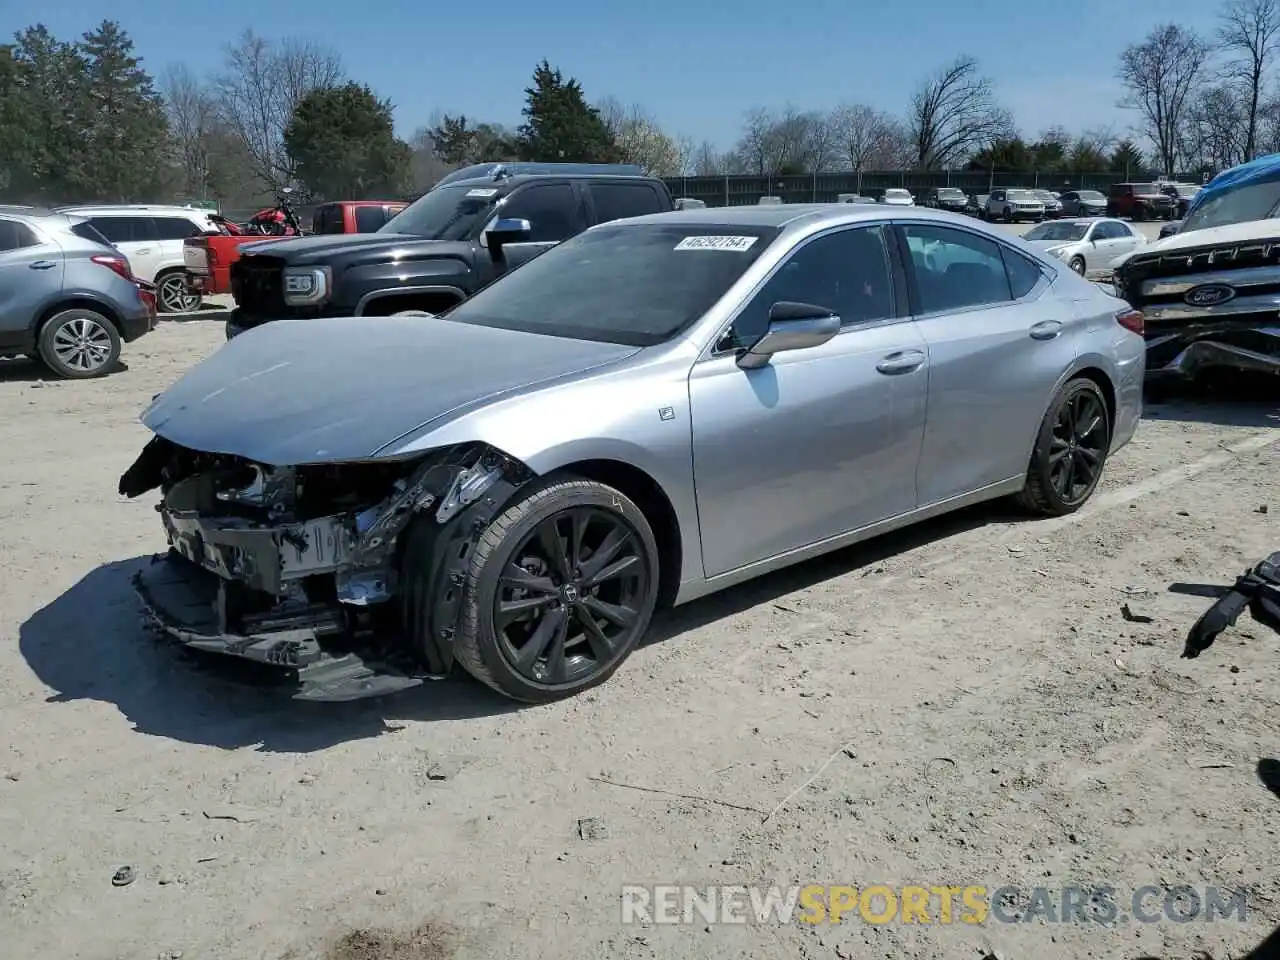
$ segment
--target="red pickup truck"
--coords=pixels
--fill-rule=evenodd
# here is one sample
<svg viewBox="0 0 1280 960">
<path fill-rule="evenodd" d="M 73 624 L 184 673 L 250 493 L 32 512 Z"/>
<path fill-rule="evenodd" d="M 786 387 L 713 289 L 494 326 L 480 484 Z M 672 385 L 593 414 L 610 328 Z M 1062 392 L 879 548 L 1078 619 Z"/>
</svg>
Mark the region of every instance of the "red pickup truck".
<svg viewBox="0 0 1280 960">
<path fill-rule="evenodd" d="M 230 265 L 239 259 L 241 248 L 248 244 L 280 239 L 275 236 L 256 234 L 208 234 L 184 240 L 184 259 L 188 285 L 195 292 L 205 296 L 231 293 Z M 409 204 L 397 201 L 343 201 L 322 204 L 316 207 L 312 219 L 312 234 L 373 233 Z"/>
</svg>

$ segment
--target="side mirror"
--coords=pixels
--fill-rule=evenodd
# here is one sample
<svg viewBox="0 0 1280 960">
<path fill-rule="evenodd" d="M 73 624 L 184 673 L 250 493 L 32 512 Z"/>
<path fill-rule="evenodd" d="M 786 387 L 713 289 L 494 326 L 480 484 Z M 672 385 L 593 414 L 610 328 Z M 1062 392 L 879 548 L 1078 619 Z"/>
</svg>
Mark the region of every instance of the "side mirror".
<svg viewBox="0 0 1280 960">
<path fill-rule="evenodd" d="M 841 318 L 828 308 L 799 302 L 779 301 L 770 308 L 768 329 L 754 344 L 739 353 L 736 364 L 743 369 L 754 369 L 764 366 L 774 354 L 819 346 L 830 340 L 841 330 Z"/>
<path fill-rule="evenodd" d="M 481 245 L 487 247 L 494 256 L 500 255 L 502 246 L 506 244 L 524 242 L 528 240 L 532 232 L 532 225 L 530 221 L 525 219 L 507 219 L 501 218 L 494 221 L 484 232 L 481 237 Z"/>
</svg>

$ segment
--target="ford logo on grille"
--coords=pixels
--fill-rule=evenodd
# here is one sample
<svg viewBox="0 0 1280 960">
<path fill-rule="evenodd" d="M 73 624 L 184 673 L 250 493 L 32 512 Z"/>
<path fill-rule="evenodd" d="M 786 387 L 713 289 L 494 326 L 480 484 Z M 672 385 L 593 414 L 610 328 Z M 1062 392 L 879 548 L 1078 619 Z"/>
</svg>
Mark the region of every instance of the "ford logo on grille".
<svg viewBox="0 0 1280 960">
<path fill-rule="evenodd" d="M 1185 302 L 1192 306 L 1207 307 L 1216 306 L 1228 302 L 1236 296 L 1235 288 L 1221 284 L 1205 284 L 1196 287 L 1187 292 L 1184 298 Z"/>
</svg>

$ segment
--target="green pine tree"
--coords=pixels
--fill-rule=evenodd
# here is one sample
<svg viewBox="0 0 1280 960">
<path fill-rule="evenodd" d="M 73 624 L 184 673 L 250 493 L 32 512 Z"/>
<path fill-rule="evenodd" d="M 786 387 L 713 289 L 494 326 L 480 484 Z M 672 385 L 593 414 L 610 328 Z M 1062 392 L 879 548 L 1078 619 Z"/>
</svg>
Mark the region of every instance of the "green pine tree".
<svg viewBox="0 0 1280 960">
<path fill-rule="evenodd" d="M 518 130 L 516 145 L 520 160 L 551 162 L 618 162 L 619 154 L 616 142 L 596 109 L 586 102 L 581 85 L 573 78 L 566 79 L 559 69 L 553 69 L 545 59 L 535 70 L 532 86 L 525 90 L 527 103 L 522 112 L 526 122 Z"/>
</svg>

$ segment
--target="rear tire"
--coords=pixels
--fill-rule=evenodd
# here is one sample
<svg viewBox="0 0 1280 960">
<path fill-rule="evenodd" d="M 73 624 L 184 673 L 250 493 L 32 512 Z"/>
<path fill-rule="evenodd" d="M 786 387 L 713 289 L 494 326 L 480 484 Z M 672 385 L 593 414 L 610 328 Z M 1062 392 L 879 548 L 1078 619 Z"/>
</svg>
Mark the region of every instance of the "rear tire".
<svg viewBox="0 0 1280 960">
<path fill-rule="evenodd" d="M 121 342 L 118 331 L 109 319 L 96 311 L 80 308 L 74 308 L 57 313 L 47 321 L 41 329 L 38 340 L 39 359 L 58 377 L 66 379 L 88 379 L 103 376 L 117 367 L 121 351 Z"/>
<path fill-rule="evenodd" d="M 1033 514 L 1043 516 L 1061 516 L 1073 513 L 1085 504 L 1092 495 L 1101 476 L 1110 447 L 1111 425 L 1105 399 L 1098 385 L 1088 378 L 1081 377 L 1069 381 L 1062 387 L 1049 406 L 1038 433 L 1023 489 L 1016 498 L 1021 508 Z"/>
<path fill-rule="evenodd" d="M 658 548 L 650 525 L 641 510 L 620 491 L 593 481 L 564 477 L 533 485 L 516 497 L 486 529 L 471 554 L 462 603 L 461 623 L 454 642 L 455 659 L 474 677 L 511 699 L 531 704 L 568 698 L 602 683 L 613 674 L 646 634 L 657 602 L 659 578 Z M 564 571 L 553 555 L 559 547 Z M 501 607 L 510 621 L 500 625 Z M 511 614 L 516 606 L 528 612 Z"/>
<path fill-rule="evenodd" d="M 202 296 L 190 292 L 187 284 L 185 272 L 180 270 L 172 270 L 159 275 L 155 280 L 156 292 L 157 312 L 169 315 L 191 313 L 198 310 L 202 302 Z"/>
</svg>

